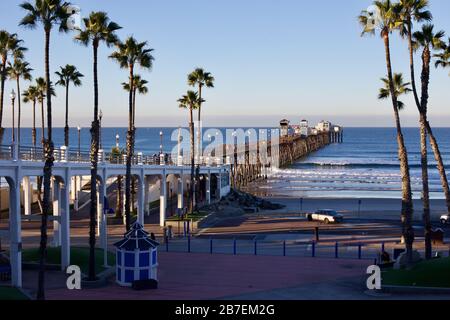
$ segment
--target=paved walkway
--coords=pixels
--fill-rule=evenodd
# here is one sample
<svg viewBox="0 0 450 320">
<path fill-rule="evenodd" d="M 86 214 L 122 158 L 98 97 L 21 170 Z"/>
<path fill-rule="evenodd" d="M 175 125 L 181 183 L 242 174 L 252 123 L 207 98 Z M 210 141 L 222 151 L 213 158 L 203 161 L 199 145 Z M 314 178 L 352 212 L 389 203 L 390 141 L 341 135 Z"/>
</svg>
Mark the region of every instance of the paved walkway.
<svg viewBox="0 0 450 320">
<path fill-rule="evenodd" d="M 283 257 L 210 255 L 206 254 L 160 253 L 159 258 L 160 265 L 159 272 L 159 289 L 151 291 L 136 291 L 126 288 L 122 288 L 113 283 L 104 288 L 75 291 L 70 291 L 64 288 L 55 288 L 55 284 L 50 284 L 47 293 L 47 299 L 118 299 L 141 300 L 191 299 L 195 300 L 204 299 L 217 299 L 238 297 L 242 295 L 256 295 L 260 294 L 263 299 L 280 299 L 280 295 L 267 293 L 276 290 L 286 290 L 290 288 L 306 288 L 316 283 L 332 283 L 339 279 L 345 283 L 345 279 L 363 279 L 369 261 L 320 259 Z M 289 299 L 304 299 L 317 298 L 312 292 L 307 291 L 297 295 L 290 295 Z M 363 283 L 354 289 L 354 298 L 365 298 Z M 334 290 L 334 298 L 339 299 L 339 290 Z"/>
</svg>

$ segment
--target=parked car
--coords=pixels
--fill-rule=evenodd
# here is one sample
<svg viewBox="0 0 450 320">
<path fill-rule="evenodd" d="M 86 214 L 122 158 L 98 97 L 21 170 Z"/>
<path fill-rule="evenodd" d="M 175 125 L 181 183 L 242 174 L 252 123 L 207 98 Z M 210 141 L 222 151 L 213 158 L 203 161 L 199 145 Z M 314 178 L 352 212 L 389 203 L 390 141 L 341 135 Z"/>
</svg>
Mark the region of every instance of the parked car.
<svg viewBox="0 0 450 320">
<path fill-rule="evenodd" d="M 442 215 L 440 219 L 440 220 L 443 225 L 447 225 L 450 224 L 450 215 L 446 214 L 448 215 Z"/>
<path fill-rule="evenodd" d="M 326 209 L 328 210 L 318 210 L 314 213 L 307 214 L 307 217 L 309 221 L 319 221 L 323 222 L 327 224 L 334 223 L 342 223 L 343 221 L 343 216 L 335 211 L 336 210 L 330 210 Z"/>
</svg>

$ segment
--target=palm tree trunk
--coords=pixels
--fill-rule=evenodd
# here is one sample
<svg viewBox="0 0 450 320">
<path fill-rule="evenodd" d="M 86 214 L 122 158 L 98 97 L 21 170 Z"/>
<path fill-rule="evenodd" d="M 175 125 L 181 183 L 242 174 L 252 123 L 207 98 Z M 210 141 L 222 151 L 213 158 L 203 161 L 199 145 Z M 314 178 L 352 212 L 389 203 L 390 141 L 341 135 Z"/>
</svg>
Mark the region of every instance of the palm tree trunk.
<svg viewBox="0 0 450 320">
<path fill-rule="evenodd" d="M 117 178 L 117 184 L 116 203 L 116 218 L 122 218 L 123 210 L 123 180 L 121 175 L 120 174 Z"/>
<path fill-rule="evenodd" d="M 44 146 L 45 138 L 45 119 L 44 104 L 44 100 L 42 97 L 41 104 L 41 142 L 42 146 Z"/>
<path fill-rule="evenodd" d="M 127 136 L 127 155 L 126 168 L 125 191 L 125 213 L 126 227 L 126 231 L 129 231 L 131 227 L 131 215 L 130 211 L 131 203 L 131 165 L 133 154 L 133 135 L 134 131 L 133 124 L 133 102 L 134 66 L 130 64 L 130 74 L 129 79 L 130 83 L 129 100 L 129 120 Z"/>
<path fill-rule="evenodd" d="M 200 199 L 200 159 L 202 151 L 201 148 L 201 134 L 202 136 L 201 127 L 201 116 L 202 94 L 202 87 L 203 86 L 199 85 L 199 97 L 198 118 L 198 126 L 199 126 L 197 130 L 197 158 L 198 164 L 196 168 L 196 175 L 195 184 L 196 182 L 195 193 L 196 198 L 195 205 L 195 210 L 198 211 L 198 206 Z"/>
<path fill-rule="evenodd" d="M 36 110 L 35 111 L 36 103 L 36 99 L 33 100 L 32 118 L 33 123 L 32 128 L 32 143 L 33 147 L 36 147 L 36 114 L 35 116 Z"/>
<path fill-rule="evenodd" d="M 3 122 L 4 100 L 4 90 L 6 78 L 6 56 L 2 56 L 2 61 L 0 77 L 0 144 L 4 143 L 3 142 L 4 130 L 3 126 Z"/>
<path fill-rule="evenodd" d="M 17 87 L 18 113 L 17 127 L 18 131 L 18 141 L 17 145 L 20 146 L 21 140 L 21 101 L 20 82 L 20 77 L 18 76 L 16 80 Z"/>
<path fill-rule="evenodd" d="M 413 91 L 414 99 L 419 110 L 420 110 L 420 103 L 416 85 L 415 81 L 415 77 L 414 56 L 414 51 L 412 39 L 412 24 L 409 17 L 407 25 L 408 31 L 408 45 L 410 62 L 410 66 L 411 82 Z"/>
<path fill-rule="evenodd" d="M 434 155 L 435 159 L 437 163 L 437 168 L 441 177 L 441 182 L 444 192 L 446 200 L 446 204 L 449 215 L 450 213 L 450 190 L 445 168 L 440 150 L 438 143 L 435 137 L 431 127 L 428 121 L 426 121 L 426 128 L 429 136 L 430 142 Z"/>
<path fill-rule="evenodd" d="M 97 168 L 98 162 L 99 140 L 99 130 L 98 107 L 98 73 L 97 69 L 98 53 L 98 43 L 94 39 L 93 48 L 93 54 L 94 60 L 93 65 L 94 87 L 94 119 L 91 126 L 91 148 L 90 152 L 91 170 L 91 188 L 90 196 L 91 200 L 90 209 L 89 238 L 89 244 L 90 248 L 89 253 L 89 262 L 88 281 L 96 281 L 95 262 L 96 229 L 97 220 L 96 218 L 97 212 Z"/>
<path fill-rule="evenodd" d="M 398 104 L 393 81 L 391 60 L 390 51 L 389 34 L 385 33 L 383 36 L 385 47 L 386 60 L 390 90 L 393 106 L 397 135 L 398 148 L 402 181 L 402 210 L 401 214 L 402 228 L 402 232 L 405 244 L 408 263 L 412 263 L 412 256 L 414 237 L 414 231 L 412 227 L 412 221 L 413 209 L 411 185 L 408 161 L 408 157 L 401 126 L 398 108 Z"/>
<path fill-rule="evenodd" d="M 422 185 L 423 191 L 422 195 L 423 203 L 423 216 L 424 226 L 425 248 L 425 259 L 432 259 L 432 252 L 431 229 L 432 229 L 430 213 L 430 204 L 429 187 L 428 180 L 429 182 L 428 169 L 427 140 L 427 134 L 426 123 L 427 119 L 425 114 L 420 114 L 420 125 L 421 147 L 421 155 L 422 177 Z"/>
<path fill-rule="evenodd" d="M 48 215 L 50 211 L 50 193 L 53 161 L 54 161 L 53 155 L 52 128 L 51 90 L 51 88 L 49 54 L 50 46 L 50 30 L 45 30 L 45 77 L 47 85 L 46 89 L 47 101 L 47 138 L 44 145 L 45 160 L 43 176 L 44 175 L 43 211 L 41 225 L 40 256 L 40 265 L 38 281 L 38 290 L 37 297 L 40 301 L 45 299 L 44 283 L 45 271 L 45 267 L 47 255 L 47 227 Z"/>
<path fill-rule="evenodd" d="M 132 105 L 133 103 L 132 110 L 132 128 L 133 132 L 132 139 L 132 153 L 134 156 L 135 150 L 135 139 L 136 129 L 135 125 L 136 105 L 136 88 L 134 88 L 133 91 L 133 100 Z M 130 208 L 131 212 L 134 212 L 136 198 L 135 200 L 136 194 L 136 179 L 133 175 L 131 182 L 131 206 Z"/>
<path fill-rule="evenodd" d="M 68 147 L 69 145 L 69 126 L 68 121 L 69 103 L 69 99 L 68 101 L 69 93 L 69 84 L 67 81 L 66 86 L 66 100 L 65 119 L 65 127 L 64 134 L 65 140 L 64 138 L 65 144 L 65 146 Z"/>
<path fill-rule="evenodd" d="M 195 184 L 194 180 L 195 170 L 195 151 L 194 132 L 193 111 L 192 107 L 189 108 L 190 116 L 190 120 L 189 124 L 190 130 L 190 146 L 191 174 L 191 186 L 189 194 L 189 212 L 192 213 L 194 209 L 194 198 Z"/>
</svg>

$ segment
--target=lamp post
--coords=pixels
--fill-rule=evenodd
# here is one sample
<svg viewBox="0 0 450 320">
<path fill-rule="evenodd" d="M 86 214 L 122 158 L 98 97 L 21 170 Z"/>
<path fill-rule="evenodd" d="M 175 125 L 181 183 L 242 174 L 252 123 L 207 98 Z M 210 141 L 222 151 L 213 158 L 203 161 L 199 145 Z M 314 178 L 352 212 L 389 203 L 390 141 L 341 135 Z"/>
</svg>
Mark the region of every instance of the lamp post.
<svg viewBox="0 0 450 320">
<path fill-rule="evenodd" d="M 120 137 L 119 134 L 116 134 L 116 138 L 115 136 L 116 140 L 116 148 L 119 149 L 119 141 Z"/>
<path fill-rule="evenodd" d="M 12 105 L 12 144 L 15 145 L 15 104 L 16 94 L 14 90 L 15 89 L 13 89 L 10 94 L 11 101 Z"/>
<path fill-rule="evenodd" d="M 102 149 L 102 123 L 103 113 L 101 109 L 99 112 L 99 149 Z"/>
<path fill-rule="evenodd" d="M 160 155 L 163 154 L 163 133 L 164 132 L 160 131 Z"/>
<path fill-rule="evenodd" d="M 78 157 L 80 161 L 81 151 L 81 127 L 79 126 L 77 127 L 78 137 Z"/>
</svg>

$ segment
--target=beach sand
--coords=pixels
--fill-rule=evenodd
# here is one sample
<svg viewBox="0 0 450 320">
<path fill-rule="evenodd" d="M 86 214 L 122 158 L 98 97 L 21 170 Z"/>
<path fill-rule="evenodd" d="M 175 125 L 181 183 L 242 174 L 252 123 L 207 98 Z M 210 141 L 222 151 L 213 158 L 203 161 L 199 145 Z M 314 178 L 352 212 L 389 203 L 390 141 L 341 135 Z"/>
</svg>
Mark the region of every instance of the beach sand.
<svg viewBox="0 0 450 320">
<path fill-rule="evenodd" d="M 274 211 L 267 211 L 274 213 L 299 213 L 312 212 L 319 209 L 332 209 L 344 214 L 346 217 L 357 218 L 372 220 L 399 220 L 401 211 L 401 199 L 349 199 L 317 198 L 300 200 L 300 199 L 284 197 L 264 197 L 270 201 L 285 205 L 285 209 Z M 433 222 L 438 222 L 441 215 L 446 214 L 447 210 L 445 204 L 445 200 L 431 200 L 432 213 L 431 213 Z M 423 209 L 421 200 L 414 200 L 414 221 L 422 221 L 422 213 Z M 361 200 L 361 206 L 359 212 L 359 200 Z"/>
</svg>

